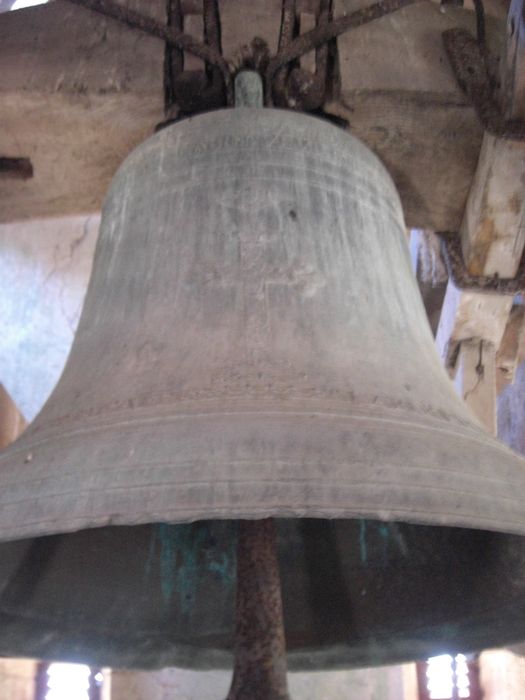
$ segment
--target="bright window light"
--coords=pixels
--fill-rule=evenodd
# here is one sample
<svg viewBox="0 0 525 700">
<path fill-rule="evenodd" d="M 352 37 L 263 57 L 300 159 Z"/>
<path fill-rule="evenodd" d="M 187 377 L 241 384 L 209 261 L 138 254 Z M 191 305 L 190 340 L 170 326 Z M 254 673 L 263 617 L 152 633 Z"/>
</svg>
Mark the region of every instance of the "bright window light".
<svg viewBox="0 0 525 700">
<path fill-rule="evenodd" d="M 17 0 L 11 8 L 11 11 L 25 8 L 37 5 L 44 4 L 48 2 L 48 0 Z"/>
<path fill-rule="evenodd" d="M 442 656 L 433 657 L 428 660 L 427 679 L 428 679 L 427 686 L 429 693 L 430 700 L 447 700 L 453 697 L 454 681 L 452 663 L 452 656 L 448 655 L 440 655 Z"/>
<path fill-rule="evenodd" d="M 62 663 L 51 663 L 47 672 L 48 673 L 47 692 L 45 696 L 45 700 L 89 700 L 89 692 L 91 671 L 89 667 L 85 665 L 70 664 Z"/>
<path fill-rule="evenodd" d="M 465 698 L 471 698 L 469 672 L 466 656 L 462 654 L 459 654 L 454 657 L 450 655 L 442 655 L 428 659 L 426 677 L 427 675 L 427 688 L 430 700 L 449 700 L 454 697 Z"/>
</svg>

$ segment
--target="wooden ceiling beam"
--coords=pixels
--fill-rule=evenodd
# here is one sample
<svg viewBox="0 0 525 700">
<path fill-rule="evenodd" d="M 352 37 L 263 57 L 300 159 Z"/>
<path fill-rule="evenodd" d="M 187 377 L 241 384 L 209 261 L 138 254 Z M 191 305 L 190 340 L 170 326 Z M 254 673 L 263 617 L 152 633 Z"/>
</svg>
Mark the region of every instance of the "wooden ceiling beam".
<svg viewBox="0 0 525 700">
<path fill-rule="evenodd" d="M 35 174 L 28 180 L 0 179 L 0 221 L 98 211 L 111 178 L 126 155 L 164 118 L 164 43 L 63 0 L 0 16 L 0 156 L 30 158 Z M 455 7 L 423 2 L 359 28 L 339 39 L 342 86 L 341 100 L 326 107 L 349 120 L 350 131 L 367 143 L 386 164 L 400 192 L 408 226 L 439 230 L 458 230 L 484 133 L 474 111 L 456 83 L 441 43 L 442 32 L 458 25 L 475 31 L 474 13 Z M 274 52 L 279 31 L 280 1 L 230 0 L 221 4 L 223 49 L 228 57 L 256 35 L 265 38 Z M 132 7 L 163 21 L 164 3 L 147 0 L 127 0 Z M 504 28 L 489 17 L 488 33 L 496 50 Z M 355 1 L 337 0 L 336 14 L 355 10 Z"/>
</svg>

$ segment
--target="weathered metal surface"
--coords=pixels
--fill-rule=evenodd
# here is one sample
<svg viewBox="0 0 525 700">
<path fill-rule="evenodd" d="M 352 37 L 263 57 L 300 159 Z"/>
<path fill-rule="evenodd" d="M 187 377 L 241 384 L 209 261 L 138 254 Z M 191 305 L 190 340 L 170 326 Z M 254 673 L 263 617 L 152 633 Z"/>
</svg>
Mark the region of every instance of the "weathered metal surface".
<svg viewBox="0 0 525 700">
<path fill-rule="evenodd" d="M 217 517 L 290 514 L 389 514 L 382 495 L 362 479 L 360 464 L 370 450 L 387 459 L 389 479 L 398 478 L 398 458 L 406 465 L 417 457 L 422 481 L 433 484 L 435 463 L 448 464 L 460 452 L 475 469 L 461 473 L 461 489 L 469 506 L 456 513 L 455 525 L 485 522 L 521 530 L 522 501 L 506 500 L 507 480 L 494 491 L 490 511 L 478 504 L 480 473 L 496 479 L 490 449 L 497 450 L 499 469 L 522 479 L 522 463 L 478 434 L 441 369 L 410 267 L 399 201 L 386 171 L 369 151 L 346 133 L 321 121 L 278 111 L 239 110 L 215 113 L 168 128 L 151 138 L 126 161 L 109 193 L 90 287 L 70 358 L 53 397 L 17 449 L 2 456 L 4 537 L 106 523 L 110 509 L 112 522 L 208 518 L 210 497 Z M 31 512 L 8 504 L 22 486 L 26 453 L 33 453 L 32 470 L 43 470 L 40 497 L 54 516 L 35 521 Z M 391 511 L 427 521 L 453 509 L 454 491 L 446 495 L 448 505 L 420 506 L 407 473 L 398 488 L 389 492 Z M 98 476 L 89 501 L 79 501 L 75 465 L 85 464 L 85 441 Z M 228 465 L 228 478 L 208 481 L 208 454 L 213 453 L 217 464 Z M 384 419 L 396 426 L 396 460 L 391 465 Z M 318 484 L 317 461 L 331 454 L 332 477 Z M 404 370 L 383 376 L 384 341 L 388 338 L 390 362 Z M 425 455 L 419 455 L 419 439 L 412 431 L 414 420 L 426 434 Z M 72 482 L 63 496 L 56 491 L 66 469 Z M 347 470 L 349 453 L 360 476 L 355 485 Z M 114 454 L 115 439 L 132 453 Z M 247 452 L 255 457 L 249 472 L 242 456 Z M 279 464 L 287 466 L 288 477 L 281 482 Z M 127 493 L 117 485 L 124 479 L 133 488 Z M 142 464 L 153 465 L 145 482 Z M 304 422 L 305 412 L 316 416 L 314 423 Z M 430 398 L 427 377 L 435 378 Z M 366 446 L 358 436 L 367 433 Z"/>
<path fill-rule="evenodd" d="M 253 71 L 242 71 L 236 75 L 234 86 L 235 92 L 235 107 L 250 107 L 255 108 L 263 106 L 263 87 L 261 78 L 259 74 Z"/>
<path fill-rule="evenodd" d="M 508 642 L 523 639 L 525 553 L 521 537 L 479 531 L 366 520 L 277 520 L 278 555 L 281 566 L 283 609 L 290 671 L 386 664 L 443 653 L 488 648 L 498 640 Z M 236 539 L 234 522 L 204 521 L 192 524 L 112 527 L 1 545 L 0 649 L 2 654 L 57 658 L 134 668 L 191 667 L 204 669 L 232 667 L 235 621 Z"/>
<path fill-rule="evenodd" d="M 204 115 L 164 129 L 136 150 L 123 165 L 108 194 L 92 279 L 68 365 L 51 399 L 24 435 L 0 456 L 0 653 L 75 658 L 113 666 L 230 665 L 234 622 L 235 540 L 230 520 L 277 517 L 286 637 L 291 668 L 316 668 L 387 663 L 452 649 L 465 650 L 515 642 L 525 637 L 525 518 L 523 461 L 483 432 L 456 395 L 437 357 L 412 273 L 399 201 L 387 172 L 367 148 L 344 132 L 319 120 L 288 112 L 240 109 Z"/>
</svg>

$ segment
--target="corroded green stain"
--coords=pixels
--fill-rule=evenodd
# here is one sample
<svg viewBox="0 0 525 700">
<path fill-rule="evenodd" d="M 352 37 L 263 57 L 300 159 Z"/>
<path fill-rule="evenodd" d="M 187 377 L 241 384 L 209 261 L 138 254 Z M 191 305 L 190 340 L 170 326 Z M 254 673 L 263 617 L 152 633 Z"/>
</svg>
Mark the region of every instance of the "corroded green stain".
<svg viewBox="0 0 525 700">
<path fill-rule="evenodd" d="M 149 581 L 156 563 L 160 582 L 160 589 L 164 605 L 169 606 L 175 602 L 183 615 L 191 617 L 199 588 L 207 585 L 214 585 L 218 580 L 221 585 L 229 589 L 234 585 L 236 573 L 235 541 L 234 532 L 231 528 L 226 538 L 219 545 L 208 522 L 199 523 L 175 525 L 160 523 L 153 526 L 148 555 L 145 566 L 145 578 Z M 218 527 L 228 527 L 224 524 Z"/>
<path fill-rule="evenodd" d="M 167 604 L 171 601 L 175 587 L 175 583 L 176 559 L 177 555 L 176 546 L 176 536 L 174 537 L 174 533 L 175 527 L 162 523 L 157 525 L 160 547 L 160 570 L 161 590 L 164 603 Z"/>
<path fill-rule="evenodd" d="M 177 560 L 178 566 L 174 571 L 175 579 L 175 587 L 177 591 L 181 610 L 184 615 L 191 615 L 193 608 L 197 586 L 199 585 L 199 573 L 198 568 L 199 550 L 202 546 L 204 532 L 197 526 L 174 527 L 176 543 Z"/>
<path fill-rule="evenodd" d="M 235 547 L 233 551 L 216 553 L 217 559 L 209 559 L 207 563 L 209 571 L 217 574 L 224 585 L 230 587 L 235 583 L 236 574 Z"/>
<path fill-rule="evenodd" d="M 145 565 L 145 578 L 147 583 L 149 583 L 149 580 L 152 574 L 154 560 L 155 560 L 157 538 L 156 529 L 157 528 L 153 527 L 148 550 L 148 554 Z"/>
<path fill-rule="evenodd" d="M 160 585 L 163 601 L 166 605 L 170 602 L 172 598 L 175 586 L 176 550 L 174 544 L 174 539 L 171 532 L 175 526 L 171 526 L 163 523 L 158 523 L 152 527 L 147 559 L 146 560 L 144 573 L 148 586 L 153 575 L 158 561 L 158 569 L 160 580 Z"/>
<path fill-rule="evenodd" d="M 366 537 L 367 521 L 364 519 L 359 519 L 359 543 L 361 563 L 366 566 L 368 558 Z"/>
<path fill-rule="evenodd" d="M 380 524 L 378 528 L 379 533 L 383 539 L 388 539 L 390 535 L 390 529 L 389 525 L 384 524 Z"/>
<path fill-rule="evenodd" d="M 359 548 L 361 564 L 365 566 L 374 565 L 374 562 L 369 559 L 376 560 L 376 566 L 386 566 L 390 557 L 390 542 L 395 543 L 405 557 L 409 554 L 403 536 L 398 532 L 397 524 L 385 523 L 371 520 L 359 519 Z M 369 546 L 372 546 L 372 558 L 369 554 Z"/>
</svg>

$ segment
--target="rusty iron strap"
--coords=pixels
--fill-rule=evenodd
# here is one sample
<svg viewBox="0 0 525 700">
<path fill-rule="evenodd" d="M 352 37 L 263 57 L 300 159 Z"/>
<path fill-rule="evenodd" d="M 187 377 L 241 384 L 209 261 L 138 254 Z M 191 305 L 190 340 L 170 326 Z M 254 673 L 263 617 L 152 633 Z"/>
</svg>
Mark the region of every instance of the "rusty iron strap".
<svg viewBox="0 0 525 700">
<path fill-rule="evenodd" d="M 278 45 L 278 54 L 286 50 L 293 41 L 295 33 L 296 17 L 296 0 L 283 0 L 282 7 L 282 12 L 280 30 Z M 287 73 L 287 69 L 283 67 L 276 72 L 273 82 L 272 88 L 280 95 L 284 96 L 286 88 Z"/>
<path fill-rule="evenodd" d="M 285 65 L 323 44 L 332 40 L 349 30 L 358 27 L 422 0 L 381 0 L 381 1 L 345 16 L 340 17 L 326 24 L 320 24 L 312 30 L 298 37 L 276 54 L 270 61 L 267 68 L 265 78 L 265 89 L 267 106 L 272 106 L 272 85 L 276 72 Z"/>
<path fill-rule="evenodd" d="M 274 92 L 287 106 L 297 110 L 311 111 L 322 107 L 328 89 L 329 73 L 329 65 L 333 63 L 333 48 L 330 43 L 324 43 L 315 48 L 315 72 L 306 71 L 299 67 L 293 69 L 288 77 L 284 93 L 279 93 L 274 86 Z M 316 18 L 316 26 L 327 25 L 332 21 L 333 5 L 332 0 L 319 0 L 319 6 Z M 287 70 L 283 68 L 280 72 Z"/>
<path fill-rule="evenodd" d="M 488 293 L 506 295 L 514 295 L 525 290 L 525 257 L 522 261 L 515 277 L 507 279 L 496 276 L 478 276 L 470 275 L 465 265 L 462 253 L 460 237 L 457 233 L 445 232 L 438 232 L 441 242 L 441 246 L 443 258 L 448 274 L 455 286 L 461 289 L 471 290 L 482 293 Z"/>
<path fill-rule="evenodd" d="M 69 0 L 69 1 L 92 11 L 97 12 L 127 25 L 132 28 L 156 37 L 203 60 L 212 66 L 219 69 L 224 80 L 227 104 L 233 105 L 233 81 L 227 62 L 220 53 L 210 46 L 201 42 L 171 26 L 167 26 L 158 22 L 152 18 L 127 8 L 112 0 Z"/>
<path fill-rule="evenodd" d="M 443 32 L 443 40 L 446 52 L 458 83 L 461 88 L 469 98 L 485 130 L 494 136 L 514 140 L 525 140 L 525 124 L 518 120 L 505 120 L 493 97 L 493 92 L 487 71 L 483 47 L 478 42 L 467 30 L 456 28 Z"/>
</svg>

